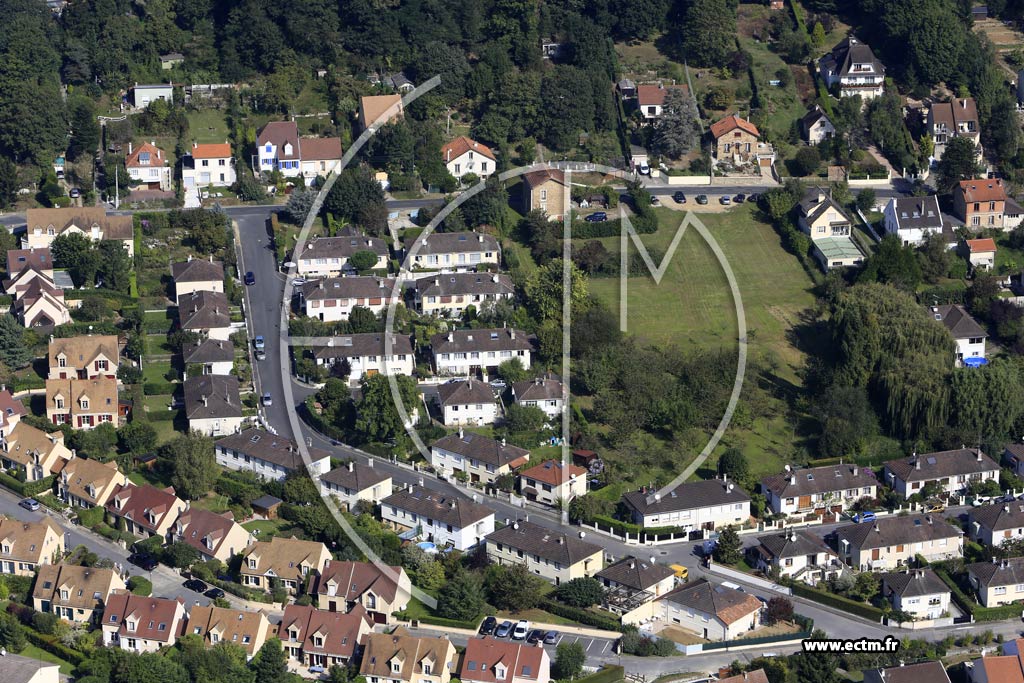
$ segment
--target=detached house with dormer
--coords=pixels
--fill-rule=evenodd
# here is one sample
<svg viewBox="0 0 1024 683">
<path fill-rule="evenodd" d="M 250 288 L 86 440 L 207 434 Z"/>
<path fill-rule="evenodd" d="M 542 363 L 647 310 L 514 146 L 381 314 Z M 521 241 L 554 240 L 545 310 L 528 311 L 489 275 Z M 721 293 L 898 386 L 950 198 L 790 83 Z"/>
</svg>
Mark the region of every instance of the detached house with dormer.
<svg viewBox="0 0 1024 683">
<path fill-rule="evenodd" d="M 889 200 L 884 209 L 884 224 L 886 233 L 895 235 L 903 245 L 920 245 L 928 235 L 935 234 L 941 235 L 945 232 L 953 230 L 944 217 L 940 209 L 936 195 L 922 197 L 895 197 Z"/>
<path fill-rule="evenodd" d="M 417 538 L 434 543 L 439 547 L 450 546 L 463 552 L 479 544 L 495 527 L 494 510 L 460 495 L 447 495 L 423 487 L 411 486 L 395 493 L 381 501 L 381 518 L 397 530 L 414 531 Z"/>
<path fill-rule="evenodd" d="M 547 683 L 552 680 L 550 670 L 550 657 L 543 646 L 504 640 L 486 636 L 482 638 L 470 638 L 467 642 L 460 669 L 459 678 L 463 683 Z"/>
<path fill-rule="evenodd" d="M 46 408 L 47 418 L 52 424 L 59 425 L 67 424 L 76 429 L 88 430 L 104 423 L 112 423 L 116 428 L 118 420 L 118 391 L 117 380 L 100 375 L 89 379 L 46 379 Z"/>
<path fill-rule="evenodd" d="M 798 204 L 798 225 L 811 238 L 816 257 L 824 269 L 856 265 L 862 262 L 865 256 L 859 245 L 852 239 L 852 219 L 843 207 L 832 199 L 831 190 L 826 191 L 819 187 L 811 187 Z"/>
<path fill-rule="evenodd" d="M 77 232 L 83 234 L 95 242 L 103 240 L 114 240 L 122 243 L 130 256 L 134 256 L 134 227 L 132 215 L 107 215 L 102 206 L 41 209 L 27 209 L 26 214 L 26 235 L 23 241 L 25 248 L 49 248 L 56 237 L 63 234 Z"/>
<path fill-rule="evenodd" d="M 125 591 L 118 591 L 109 596 L 101 621 L 104 646 L 117 648 L 138 654 L 158 651 L 163 647 L 172 647 L 181 635 L 187 617 L 182 598 L 174 599 L 141 596 Z"/>
<path fill-rule="evenodd" d="M 301 159 L 299 149 L 299 137 L 297 125 L 294 121 L 270 121 L 260 130 L 257 140 L 258 173 L 269 173 L 276 170 L 286 177 L 294 177 L 299 175 L 301 171 Z"/>
<path fill-rule="evenodd" d="M 180 513 L 186 509 L 186 503 L 176 496 L 174 488 L 159 489 L 149 484 L 139 486 L 129 482 L 113 492 L 105 507 L 108 514 L 129 533 L 144 538 L 154 536 L 166 539 Z"/>
<path fill-rule="evenodd" d="M 320 609 L 336 612 L 347 612 L 359 607 L 363 607 L 374 623 L 389 624 L 393 613 L 404 611 L 412 598 L 412 584 L 404 569 L 399 566 L 380 567 L 374 563 L 330 560 L 321 573 L 316 588 L 316 596 Z"/>
<path fill-rule="evenodd" d="M 787 466 L 785 473 L 769 476 L 762 480 L 761 488 L 769 506 L 775 514 L 788 514 L 809 513 L 815 510 L 842 511 L 861 498 L 876 498 L 878 483 L 871 469 L 859 467 L 855 464 L 840 464 L 833 466 L 799 469 Z"/>
<path fill-rule="evenodd" d="M 65 551 L 64 530 L 47 517 L 37 522 L 24 522 L 16 519 L 0 518 L 0 574 L 32 577 L 39 567 L 60 562 Z"/>
<path fill-rule="evenodd" d="M 51 338 L 48 349 L 49 379 L 90 379 L 98 377 L 116 379 L 119 363 L 119 347 L 118 338 L 114 335 L 88 335 L 64 338 Z"/>
<path fill-rule="evenodd" d="M 455 672 L 458 655 L 454 644 L 446 637 L 417 637 L 410 635 L 406 628 L 398 627 L 393 633 L 367 634 L 359 674 L 369 682 L 386 683 L 449 683 Z"/>
<path fill-rule="evenodd" d="M 206 561 L 217 559 L 227 564 L 233 556 L 243 551 L 255 539 L 251 534 L 235 521 L 231 512 L 219 514 L 200 508 L 187 506 L 173 523 L 169 536 L 168 541 L 185 543 L 191 546 L 199 553 L 201 560 Z"/>
<path fill-rule="evenodd" d="M 127 479 L 119 470 L 115 460 L 104 463 L 91 459 L 76 457 L 66 462 L 57 479 L 58 497 L 72 507 L 88 508 L 105 506 L 112 494 L 117 490 L 127 485 Z"/>
<path fill-rule="evenodd" d="M 963 306 L 955 304 L 948 304 L 929 307 L 929 312 L 933 319 L 943 324 L 950 333 L 956 343 L 956 349 L 955 362 L 958 367 L 964 364 L 967 359 L 985 358 L 987 332 L 966 310 Z"/>
<path fill-rule="evenodd" d="M 277 579 L 292 594 L 302 594 L 332 557 L 324 543 L 281 537 L 272 537 L 270 541 L 259 541 L 253 544 L 244 552 L 240 572 L 242 584 L 269 592 L 271 579 Z"/>
<path fill-rule="evenodd" d="M 372 622 L 363 608 L 358 606 L 349 612 L 332 612 L 316 609 L 310 605 L 286 605 L 278 633 L 288 657 L 304 668 L 317 667 L 328 669 L 333 666 L 345 666 L 354 660 L 365 638 L 372 630 Z"/>
<path fill-rule="evenodd" d="M 128 153 L 125 160 L 125 168 L 132 181 L 140 186 L 140 189 L 167 191 L 172 190 L 172 170 L 165 152 L 156 146 L 154 142 L 144 143 L 133 149 L 133 144 L 129 141 L 128 148 Z"/>
<path fill-rule="evenodd" d="M 886 483 L 905 499 L 922 492 L 929 484 L 940 493 L 952 495 L 962 493 L 973 483 L 982 483 L 988 481 L 998 482 L 1000 469 L 999 465 L 977 448 L 963 448 L 946 451 L 912 455 L 911 457 L 884 463 L 884 474 Z"/>
<path fill-rule="evenodd" d="M 486 535 L 486 556 L 494 563 L 506 566 L 521 564 L 529 571 L 556 585 L 576 579 L 593 576 L 604 567 L 604 550 L 602 546 L 579 538 L 575 534 L 547 528 L 528 521 L 519 520 Z"/>
<path fill-rule="evenodd" d="M 963 137 L 971 141 L 976 150 L 976 161 L 980 162 L 982 157 L 982 149 L 980 145 L 980 127 L 976 101 L 972 98 L 957 98 L 949 102 L 934 102 L 929 108 L 927 120 L 927 129 L 934 142 L 933 162 L 937 162 L 943 157 L 947 144 L 954 138 Z"/>
<path fill-rule="evenodd" d="M 851 35 L 839 43 L 833 50 L 818 61 L 818 69 L 827 87 L 837 92 L 839 97 L 859 96 L 866 101 L 884 94 L 885 68 L 870 48 Z"/>
<path fill-rule="evenodd" d="M 273 633 L 273 629 L 264 611 L 239 610 L 219 607 L 212 605 L 204 606 L 196 605 L 191 608 L 188 618 L 185 634 L 198 636 L 207 648 L 212 647 L 222 642 L 231 643 L 245 649 L 247 659 L 251 660 Z"/>
<path fill-rule="evenodd" d="M 4 439 L 0 445 L 0 461 L 7 469 L 16 468 L 25 473 L 25 482 L 36 482 L 60 471 L 74 456 L 73 452 L 65 446 L 63 433 L 59 431 L 48 433 L 23 422 L 19 422 Z"/>
<path fill-rule="evenodd" d="M 487 146 L 465 136 L 459 136 L 441 147 L 442 158 L 449 173 L 457 179 L 461 180 L 464 176 L 472 174 L 481 179 L 486 178 L 496 170 L 496 158 L 494 152 Z"/>
<path fill-rule="evenodd" d="M 32 606 L 39 612 L 51 613 L 60 618 L 73 623 L 87 625 L 95 623 L 113 591 L 125 589 L 125 583 L 113 569 L 62 564 L 47 564 L 39 567 L 32 595 Z"/>
</svg>

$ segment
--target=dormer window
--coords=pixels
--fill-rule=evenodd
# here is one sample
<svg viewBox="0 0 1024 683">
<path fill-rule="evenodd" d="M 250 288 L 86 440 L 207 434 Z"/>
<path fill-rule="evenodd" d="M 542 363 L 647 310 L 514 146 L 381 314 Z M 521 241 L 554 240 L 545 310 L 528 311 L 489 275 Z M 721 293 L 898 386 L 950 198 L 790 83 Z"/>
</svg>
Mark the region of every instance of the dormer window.
<svg viewBox="0 0 1024 683">
<path fill-rule="evenodd" d="M 63 600 L 67 600 L 69 596 L 69 592 L 65 589 L 61 589 L 60 594 L 61 599 Z"/>
<path fill-rule="evenodd" d="M 392 671 L 395 673 L 400 673 L 401 671 L 401 667 L 400 663 L 396 662 L 392 662 Z M 426 670 L 425 673 L 427 673 Z"/>
<path fill-rule="evenodd" d="M 426 662 L 423 666 L 424 675 L 429 676 L 432 674 L 432 668 L 431 664 L 427 663 Z"/>
<path fill-rule="evenodd" d="M 80 401 L 80 405 L 83 410 L 88 410 L 89 408 L 89 400 L 83 397 Z"/>
<path fill-rule="evenodd" d="M 251 569 L 255 569 L 257 566 L 257 560 L 253 559 L 250 558 L 248 562 L 248 567 Z"/>
<path fill-rule="evenodd" d="M 58 397 L 56 398 L 55 399 L 55 405 L 56 409 L 64 409 L 64 402 L 63 398 Z"/>
<path fill-rule="evenodd" d="M 323 638 L 318 636 L 315 636 L 313 640 L 314 642 L 314 646 L 319 648 L 323 646 Z"/>
<path fill-rule="evenodd" d="M 58 363 L 58 367 L 63 368 L 67 366 L 66 358 L 63 356 L 61 356 L 57 359 Z"/>
<path fill-rule="evenodd" d="M 151 160 L 151 156 L 149 152 L 141 152 L 139 155 L 139 161 L 140 165 L 149 166 Z"/>
</svg>

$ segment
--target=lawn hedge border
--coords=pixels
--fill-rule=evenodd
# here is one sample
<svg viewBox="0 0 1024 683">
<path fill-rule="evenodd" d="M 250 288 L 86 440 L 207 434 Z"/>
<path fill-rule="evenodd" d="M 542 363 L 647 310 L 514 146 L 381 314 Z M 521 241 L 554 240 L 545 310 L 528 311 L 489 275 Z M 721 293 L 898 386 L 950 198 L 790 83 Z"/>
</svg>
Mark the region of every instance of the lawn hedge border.
<svg viewBox="0 0 1024 683">
<path fill-rule="evenodd" d="M 789 584 L 794 595 L 837 608 L 877 622 L 881 620 L 883 614 L 882 610 L 870 605 L 852 600 L 836 594 L 824 592 L 806 585 L 799 582 L 793 582 Z"/>
<path fill-rule="evenodd" d="M 560 617 L 589 626 L 607 631 L 622 632 L 622 625 L 620 620 L 616 620 L 593 613 L 586 610 L 566 605 L 550 600 L 542 600 L 538 606 L 543 610 Z"/>
</svg>

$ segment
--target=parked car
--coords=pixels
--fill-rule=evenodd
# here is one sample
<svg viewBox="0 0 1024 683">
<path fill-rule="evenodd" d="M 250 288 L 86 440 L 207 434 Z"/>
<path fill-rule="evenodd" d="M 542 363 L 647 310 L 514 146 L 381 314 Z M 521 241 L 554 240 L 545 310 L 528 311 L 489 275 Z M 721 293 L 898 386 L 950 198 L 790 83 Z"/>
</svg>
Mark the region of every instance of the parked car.
<svg viewBox="0 0 1024 683">
<path fill-rule="evenodd" d="M 497 389 L 503 390 L 507 388 L 507 384 L 504 380 L 500 379 L 495 379 L 497 380 L 493 380 L 489 383 L 492 388 Z"/>
<path fill-rule="evenodd" d="M 494 634 L 498 622 L 494 616 L 487 616 L 482 622 L 479 628 L 479 635 L 490 635 Z"/>
<path fill-rule="evenodd" d="M 188 579 L 183 583 L 184 587 L 190 590 L 194 591 L 198 593 L 203 593 L 210 588 L 203 581 L 196 579 Z"/>
<path fill-rule="evenodd" d="M 244 277 L 244 281 L 245 285 L 250 286 L 255 284 L 255 274 L 251 271 L 247 271 Z"/>
<path fill-rule="evenodd" d="M 302 277 L 296 277 L 292 282 L 293 286 L 297 287 L 302 286 L 306 284 L 306 279 Z"/>
<path fill-rule="evenodd" d="M 673 571 L 675 577 L 682 581 L 686 581 L 688 577 L 688 568 L 682 565 L 672 564 L 668 567 Z"/>
<path fill-rule="evenodd" d="M 69 192 L 69 197 L 74 199 L 77 198 L 81 197 L 81 192 L 79 188 L 72 188 Z"/>
<path fill-rule="evenodd" d="M 751 202 L 756 203 L 759 201 L 761 195 L 758 193 L 753 193 L 747 197 L 747 201 Z"/>
<path fill-rule="evenodd" d="M 512 634 L 512 640 L 523 640 L 527 637 L 529 630 L 529 622 L 525 620 L 521 620 L 516 624 Z"/>
<path fill-rule="evenodd" d="M 945 505 L 940 501 L 930 501 L 925 508 L 926 513 L 937 513 L 941 512 L 945 510 Z"/>
<path fill-rule="evenodd" d="M 255 356 L 258 361 L 261 361 L 266 359 L 266 353 L 264 349 L 257 349 L 255 353 Z"/>
<path fill-rule="evenodd" d="M 727 206 L 732 204 L 732 199 L 728 196 L 721 196 L 719 200 L 721 205 L 723 205 Z"/>
<path fill-rule="evenodd" d="M 272 406 L 272 396 L 269 392 L 265 392 L 262 396 L 262 404 L 265 406 Z"/>
<path fill-rule="evenodd" d="M 642 175 L 650 175 L 650 166 L 645 162 L 643 162 L 638 165 L 637 170 Z"/>
<path fill-rule="evenodd" d="M 537 629 L 533 629 L 529 634 L 526 641 L 530 644 L 536 644 L 542 640 L 543 640 L 545 634 L 543 630 Z"/>
<path fill-rule="evenodd" d="M 40 503 L 33 498 L 28 498 L 21 501 L 19 505 L 24 508 L 31 511 L 38 511 L 40 508 Z"/>
<path fill-rule="evenodd" d="M 746 196 L 742 193 L 735 195 L 734 199 L 732 200 L 736 203 L 744 203 L 746 200 Z"/>
<path fill-rule="evenodd" d="M 704 205 L 708 204 L 709 201 L 707 195 L 701 194 L 696 196 L 696 200 L 698 204 Z"/>
<path fill-rule="evenodd" d="M 151 571 L 158 566 L 156 559 L 151 555 L 147 553 L 134 553 L 128 556 L 128 561 L 146 571 Z"/>
<path fill-rule="evenodd" d="M 217 587 L 213 587 L 203 593 L 205 596 L 212 599 L 219 599 L 225 597 L 225 591 Z"/>
<path fill-rule="evenodd" d="M 978 507 L 992 503 L 992 498 L 988 496 L 976 496 L 972 501 L 971 506 Z"/>
<path fill-rule="evenodd" d="M 258 350 L 265 349 L 265 338 L 261 335 L 255 337 L 254 342 L 254 348 Z"/>
<path fill-rule="evenodd" d="M 504 620 L 501 624 L 497 626 L 494 633 L 495 637 L 502 638 L 509 636 L 512 632 L 514 625 L 512 621 Z"/>
<path fill-rule="evenodd" d="M 544 644 L 553 644 L 557 642 L 558 638 L 558 631 L 550 630 L 546 632 L 543 640 Z"/>
<path fill-rule="evenodd" d="M 589 214 L 583 219 L 587 222 L 603 222 L 607 221 L 607 212 L 600 211 Z"/>
<path fill-rule="evenodd" d="M 871 511 L 864 511 L 859 513 L 854 516 L 853 521 L 856 523 L 872 522 L 876 521 L 877 517 L 875 513 Z"/>
<path fill-rule="evenodd" d="M 673 194 L 673 200 L 678 203 L 682 204 L 686 204 L 687 199 L 684 193 L 680 191 L 678 191 Z"/>
</svg>

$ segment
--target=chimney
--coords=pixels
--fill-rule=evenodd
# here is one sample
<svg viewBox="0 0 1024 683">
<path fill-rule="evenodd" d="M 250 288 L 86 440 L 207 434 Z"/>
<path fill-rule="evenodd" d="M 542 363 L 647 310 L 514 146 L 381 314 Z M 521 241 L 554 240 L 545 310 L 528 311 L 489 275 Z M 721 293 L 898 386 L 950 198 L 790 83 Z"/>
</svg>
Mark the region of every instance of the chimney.
<svg viewBox="0 0 1024 683">
<path fill-rule="evenodd" d="M 434 287 L 439 286 L 439 278 L 435 278 L 434 281 Z"/>
<path fill-rule="evenodd" d="M 506 439 L 503 437 L 501 441 L 501 447 L 504 448 L 506 447 Z"/>
<path fill-rule="evenodd" d="M 515 340 L 515 329 L 513 328 L 514 329 L 510 329 L 510 338 L 511 340 Z"/>
<path fill-rule="evenodd" d="M 791 475 L 789 479 L 790 479 L 789 484 L 792 485 L 796 485 L 796 478 L 795 474 L 793 475 Z"/>
<path fill-rule="evenodd" d="M 961 101 L 961 105 L 964 110 L 966 110 L 967 106 L 967 101 L 966 99 L 962 99 Z"/>
<path fill-rule="evenodd" d="M 374 466 L 374 461 L 371 457 L 367 462 L 367 466 L 370 468 L 373 468 Z"/>
<path fill-rule="evenodd" d="M 128 146 L 128 152 L 129 156 L 131 154 L 133 149 L 133 145 L 131 141 L 129 141 Z"/>
<path fill-rule="evenodd" d="M 483 242 L 483 236 L 482 234 L 478 234 L 478 242 L 481 243 Z"/>
<path fill-rule="evenodd" d="M 856 477 L 857 475 L 858 477 L 859 470 L 860 469 L 856 466 L 855 465 L 852 469 L 852 476 Z"/>
<path fill-rule="evenodd" d="M 500 279 L 498 274 L 494 274 L 492 277 L 492 282 L 494 283 L 498 283 Z"/>
<path fill-rule="evenodd" d="M 354 461 L 349 460 L 348 465 L 348 469 L 349 473 L 354 472 Z"/>
<path fill-rule="evenodd" d="M 452 332 L 449 332 L 447 339 L 448 342 L 451 343 L 454 341 L 454 336 Z"/>
<path fill-rule="evenodd" d="M 191 261 L 193 258 L 191 254 L 192 253 L 189 253 L 187 258 L 187 262 L 191 262 Z"/>
<path fill-rule="evenodd" d="M 198 144 L 195 140 L 193 143 L 193 149 L 197 149 L 198 145 Z"/>
<path fill-rule="evenodd" d="M 914 458 L 915 470 L 921 470 L 921 466 L 920 459 L 916 457 Z"/>
<path fill-rule="evenodd" d="M 202 399 L 204 407 L 208 406 L 208 398 L 205 394 L 204 396 L 203 394 Z"/>
<path fill-rule="evenodd" d="M 460 426 L 458 431 L 458 435 L 460 439 L 464 438 L 464 432 L 462 427 Z"/>
<path fill-rule="evenodd" d="M 976 454 L 976 459 L 979 463 L 980 462 L 982 461 L 983 455 L 979 448 Z"/>
</svg>

